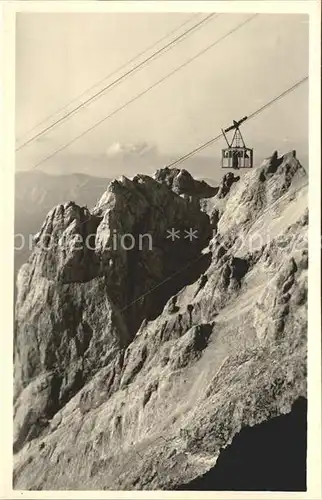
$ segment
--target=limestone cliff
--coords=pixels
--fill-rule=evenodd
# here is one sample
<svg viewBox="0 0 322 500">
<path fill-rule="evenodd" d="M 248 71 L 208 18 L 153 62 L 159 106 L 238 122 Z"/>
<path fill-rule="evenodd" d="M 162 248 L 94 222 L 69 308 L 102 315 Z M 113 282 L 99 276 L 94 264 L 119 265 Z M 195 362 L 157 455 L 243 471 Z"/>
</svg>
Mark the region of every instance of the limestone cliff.
<svg viewBox="0 0 322 500">
<path fill-rule="evenodd" d="M 112 182 L 92 212 L 71 203 L 56 207 L 50 212 L 35 239 L 36 247 L 18 275 L 15 342 L 15 460 L 14 483 L 18 489 L 173 489 L 202 475 L 214 466 L 221 449 L 227 446 L 243 427 L 255 425 L 290 411 L 293 403 L 306 394 L 307 272 L 308 263 L 307 242 L 307 175 L 293 152 L 278 159 L 276 155 L 240 178 L 227 174 L 218 189 L 196 181 L 184 170 L 161 169 L 153 178 L 141 175 Z"/>
</svg>

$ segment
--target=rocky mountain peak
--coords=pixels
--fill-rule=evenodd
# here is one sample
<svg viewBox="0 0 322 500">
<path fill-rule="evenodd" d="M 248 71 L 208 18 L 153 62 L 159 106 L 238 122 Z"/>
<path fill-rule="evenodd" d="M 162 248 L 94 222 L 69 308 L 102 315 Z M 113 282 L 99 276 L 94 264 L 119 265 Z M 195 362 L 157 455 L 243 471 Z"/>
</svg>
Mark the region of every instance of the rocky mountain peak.
<svg viewBox="0 0 322 500">
<path fill-rule="evenodd" d="M 159 183 L 164 183 L 177 194 L 189 196 L 196 198 L 207 198 L 216 194 L 218 190 L 218 188 L 210 186 L 204 181 L 199 181 L 193 178 L 191 174 L 187 170 L 176 168 L 165 167 L 156 171 L 154 177 Z"/>
<path fill-rule="evenodd" d="M 15 351 L 15 485 L 19 488 L 44 489 L 172 489 L 202 475 L 214 466 L 221 449 L 227 446 L 243 427 L 260 423 L 291 410 L 293 403 L 306 392 L 307 202 L 307 177 L 294 152 L 280 157 L 275 153 L 260 166 L 240 176 L 228 172 L 216 189 L 196 180 L 185 170 L 164 168 L 157 171 L 153 177 L 138 175 L 131 179 L 123 177 L 110 183 L 93 210 L 70 203 L 58 206 L 49 212 L 41 229 L 35 238 L 35 247 L 29 260 L 20 270 L 17 283 Z"/>
</svg>

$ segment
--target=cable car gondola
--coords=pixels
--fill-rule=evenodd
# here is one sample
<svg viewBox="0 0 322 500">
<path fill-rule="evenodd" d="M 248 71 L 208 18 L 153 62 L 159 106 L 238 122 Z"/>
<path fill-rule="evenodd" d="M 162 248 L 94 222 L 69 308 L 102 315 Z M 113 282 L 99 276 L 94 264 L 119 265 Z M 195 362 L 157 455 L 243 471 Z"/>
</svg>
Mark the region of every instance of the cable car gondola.
<svg viewBox="0 0 322 500">
<path fill-rule="evenodd" d="M 222 159 L 221 164 L 222 168 L 238 169 L 243 168 L 253 168 L 253 149 L 246 147 L 244 140 L 240 131 L 239 126 L 247 119 L 247 115 L 240 120 L 238 121 L 233 120 L 233 125 L 232 125 L 224 130 L 222 128 L 222 132 L 225 138 L 228 147 L 222 150 Z M 230 144 L 227 138 L 226 133 L 234 129 L 233 139 Z"/>
</svg>

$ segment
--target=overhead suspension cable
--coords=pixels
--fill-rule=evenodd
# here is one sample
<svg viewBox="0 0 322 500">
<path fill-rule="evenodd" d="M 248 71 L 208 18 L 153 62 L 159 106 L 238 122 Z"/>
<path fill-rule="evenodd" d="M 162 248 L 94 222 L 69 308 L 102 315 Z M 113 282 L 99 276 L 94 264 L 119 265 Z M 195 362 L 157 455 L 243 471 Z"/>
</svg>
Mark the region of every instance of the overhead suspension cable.
<svg viewBox="0 0 322 500">
<path fill-rule="evenodd" d="M 160 38 L 155 42 L 139 53 L 127 61 L 107 75 L 102 79 L 91 86 L 85 90 L 62 107 L 36 124 L 31 128 L 24 133 L 16 142 L 19 142 L 26 136 L 55 116 L 60 113 L 66 109 L 72 104 L 79 101 L 81 98 L 113 76 L 149 51 L 174 33 L 178 31 L 193 20 L 202 14 L 195 14 L 165 35 Z"/>
<path fill-rule="evenodd" d="M 286 95 L 294 90 L 306 81 L 308 80 L 308 76 L 306 76 L 287 89 L 277 96 L 262 106 L 252 113 L 248 115 L 247 121 L 254 117 L 263 111 L 277 101 L 286 96 Z M 222 137 L 224 133 L 220 133 L 220 134 L 204 143 L 166 166 L 171 167 L 183 162 L 214 143 Z"/>
<path fill-rule="evenodd" d="M 93 130 L 99 126 L 104 122 L 140 98 L 154 88 L 162 83 L 170 77 L 178 72 L 192 62 L 214 47 L 222 41 L 254 19 L 259 14 L 254 14 L 218 39 L 187 60 L 182 64 L 160 79 L 140 93 L 119 107 L 87 129 L 67 143 L 43 159 L 32 167 L 32 169 L 37 168 L 50 159 Z"/>
<path fill-rule="evenodd" d="M 199 29 L 212 18 L 219 16 L 219 14 L 211 13 L 203 19 L 189 28 L 145 59 L 138 64 L 104 87 L 84 101 L 51 124 L 27 140 L 22 144 L 16 148 L 16 153 L 45 134 L 55 127 L 64 122 L 73 116 L 79 111 L 90 104 L 92 102 L 102 96 L 108 91 L 117 86 L 127 78 L 143 67 L 162 55 L 167 51 L 173 48 L 174 46 Z"/>
</svg>

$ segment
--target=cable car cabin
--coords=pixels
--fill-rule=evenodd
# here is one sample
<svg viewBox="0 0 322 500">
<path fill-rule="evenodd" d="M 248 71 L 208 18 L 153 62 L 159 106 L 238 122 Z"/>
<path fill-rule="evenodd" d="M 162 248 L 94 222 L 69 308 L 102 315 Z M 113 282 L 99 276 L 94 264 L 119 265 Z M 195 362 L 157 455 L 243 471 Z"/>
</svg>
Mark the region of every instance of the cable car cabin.
<svg viewBox="0 0 322 500">
<path fill-rule="evenodd" d="M 222 168 L 238 169 L 241 168 L 251 168 L 253 165 L 253 149 L 247 148 L 236 148 L 232 147 L 230 148 L 222 149 Z"/>
<path fill-rule="evenodd" d="M 227 144 L 227 148 L 222 149 L 222 160 L 221 164 L 222 168 L 236 169 L 245 168 L 253 168 L 253 149 L 246 147 L 244 140 L 240 131 L 239 126 L 248 118 L 245 117 L 238 121 L 233 120 L 233 125 L 224 130 L 222 128 L 222 132 L 225 138 Z M 228 140 L 226 134 L 228 132 L 232 130 L 234 130 L 233 138 L 230 143 Z"/>
</svg>

